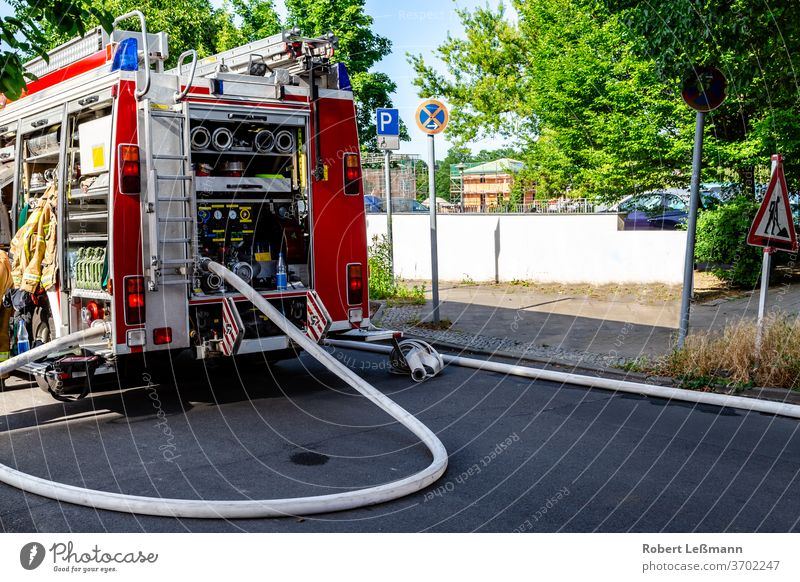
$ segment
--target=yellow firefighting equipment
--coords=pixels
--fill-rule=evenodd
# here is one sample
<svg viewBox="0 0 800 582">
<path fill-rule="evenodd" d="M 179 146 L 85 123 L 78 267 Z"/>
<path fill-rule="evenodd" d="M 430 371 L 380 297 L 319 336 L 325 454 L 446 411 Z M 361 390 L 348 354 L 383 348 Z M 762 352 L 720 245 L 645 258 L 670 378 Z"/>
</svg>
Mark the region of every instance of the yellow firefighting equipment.
<svg viewBox="0 0 800 582">
<path fill-rule="evenodd" d="M 26 222 L 17 232 L 11 242 L 10 251 L 12 256 L 11 273 L 14 287 L 32 293 L 36 291 L 40 283 L 45 290 L 52 287 L 55 282 L 56 270 L 56 250 L 57 222 L 56 218 L 57 186 L 52 182 L 28 215 Z"/>
<path fill-rule="evenodd" d="M 7 360 L 10 355 L 10 348 L 9 323 L 13 312 L 13 308 L 0 306 L 0 362 Z M 4 296 L 6 292 L 12 287 L 11 268 L 10 261 L 6 252 L 0 250 L 0 297 Z"/>
</svg>

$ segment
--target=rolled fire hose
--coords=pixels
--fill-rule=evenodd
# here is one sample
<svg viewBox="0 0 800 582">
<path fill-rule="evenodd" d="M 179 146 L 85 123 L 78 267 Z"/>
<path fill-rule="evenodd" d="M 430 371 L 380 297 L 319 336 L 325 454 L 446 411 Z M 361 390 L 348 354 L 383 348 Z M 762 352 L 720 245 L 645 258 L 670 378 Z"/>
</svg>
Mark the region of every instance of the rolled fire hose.
<svg viewBox="0 0 800 582">
<path fill-rule="evenodd" d="M 233 134 L 228 128 L 220 127 L 213 132 L 211 141 L 214 148 L 219 151 L 227 151 L 233 146 Z"/>
<path fill-rule="evenodd" d="M 412 494 L 434 483 L 446 470 L 448 459 L 444 446 L 434 433 L 411 414 L 370 385 L 304 334 L 258 293 L 237 276 L 220 264 L 208 261 L 204 266 L 242 293 L 292 340 L 352 387 L 407 428 L 424 443 L 431 453 L 432 461 L 429 466 L 417 473 L 399 480 L 363 489 L 316 496 L 265 500 L 198 500 L 145 497 L 88 489 L 46 480 L 0 465 L 0 481 L 28 492 L 60 501 L 100 509 L 140 514 L 185 518 L 207 518 L 230 519 L 306 515 L 351 509 L 385 502 Z M 20 365 L 12 359 L 5 363 L 12 369 Z M 60 339 L 74 338 L 79 334 L 71 334 Z M 52 350 L 51 343 L 47 344 L 48 352 Z"/>
<path fill-rule="evenodd" d="M 287 130 L 282 130 L 275 134 L 275 149 L 281 153 L 291 153 L 295 148 L 295 140 L 293 134 Z"/>
<path fill-rule="evenodd" d="M 660 398 L 759 412 L 800 419 L 800 406 L 773 401 L 688 390 L 606 378 L 596 377 L 489 361 L 441 354 L 444 363 L 485 371 L 534 379 L 636 394 Z M 370 344 L 345 340 L 326 340 L 326 344 L 337 347 L 390 355 L 393 349 L 389 346 Z"/>
<path fill-rule="evenodd" d="M 191 142 L 193 149 L 203 150 L 207 148 L 211 141 L 211 135 L 208 129 L 199 125 L 191 130 L 190 135 Z"/>
<path fill-rule="evenodd" d="M 264 153 L 272 151 L 275 144 L 275 136 L 270 130 L 261 130 L 254 136 L 254 149 L 258 152 Z"/>
</svg>

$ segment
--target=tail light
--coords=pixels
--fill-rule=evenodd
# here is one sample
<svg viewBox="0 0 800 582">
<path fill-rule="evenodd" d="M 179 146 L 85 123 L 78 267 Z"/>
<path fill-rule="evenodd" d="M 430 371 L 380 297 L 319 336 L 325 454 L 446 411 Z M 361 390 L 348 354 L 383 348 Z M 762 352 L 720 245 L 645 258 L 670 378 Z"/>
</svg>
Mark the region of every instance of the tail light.
<svg viewBox="0 0 800 582">
<path fill-rule="evenodd" d="M 121 193 L 126 194 L 138 194 L 141 190 L 140 167 L 140 158 L 138 146 L 130 144 L 120 144 L 118 152 L 119 166 L 119 188 Z"/>
<path fill-rule="evenodd" d="M 125 320 L 128 325 L 133 325 L 145 323 L 145 291 L 144 278 L 141 276 L 131 276 L 125 278 Z"/>
<path fill-rule="evenodd" d="M 359 305 L 363 303 L 363 288 L 362 265 L 359 263 L 352 263 L 347 266 L 348 300 L 348 305 Z"/>
<path fill-rule="evenodd" d="M 343 158 L 344 164 L 344 193 L 347 195 L 355 195 L 359 194 L 359 188 L 361 177 L 361 168 L 358 154 L 354 153 L 345 153 Z"/>
<path fill-rule="evenodd" d="M 172 342 L 172 331 L 171 327 L 165 327 L 161 328 L 157 328 L 153 330 L 153 338 L 154 344 L 159 345 L 168 344 Z"/>
</svg>

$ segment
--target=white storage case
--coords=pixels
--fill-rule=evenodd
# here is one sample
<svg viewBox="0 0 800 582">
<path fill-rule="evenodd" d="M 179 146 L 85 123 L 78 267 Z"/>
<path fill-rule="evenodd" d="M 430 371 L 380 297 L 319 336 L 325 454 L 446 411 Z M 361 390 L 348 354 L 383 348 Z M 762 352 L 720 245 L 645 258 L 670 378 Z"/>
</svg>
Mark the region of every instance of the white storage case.
<svg viewBox="0 0 800 582">
<path fill-rule="evenodd" d="M 79 134 L 81 175 L 89 175 L 102 173 L 109 171 L 112 118 L 110 115 L 80 124 L 78 128 Z"/>
</svg>

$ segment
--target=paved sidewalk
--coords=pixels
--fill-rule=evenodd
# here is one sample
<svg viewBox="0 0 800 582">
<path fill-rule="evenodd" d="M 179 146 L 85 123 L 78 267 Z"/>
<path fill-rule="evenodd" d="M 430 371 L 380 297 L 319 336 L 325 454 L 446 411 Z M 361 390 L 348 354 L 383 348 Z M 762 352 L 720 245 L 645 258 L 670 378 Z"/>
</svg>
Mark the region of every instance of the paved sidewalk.
<svg viewBox="0 0 800 582">
<path fill-rule="evenodd" d="M 443 284 L 440 289 L 441 317 L 453 323 L 449 330 L 429 329 L 419 323 L 431 320 L 430 292 L 425 306 L 384 307 L 376 322 L 379 326 L 398 328 L 420 337 L 483 351 L 505 352 L 513 355 L 606 367 L 643 356 L 656 356 L 672 350 L 677 333 L 680 299 L 674 291 L 667 298 L 648 297 L 644 288 L 638 296 L 608 295 L 599 299 L 580 295 L 546 294 L 522 286 L 468 285 Z M 690 331 L 720 329 L 727 323 L 747 317 L 756 318 L 759 292 L 755 290 L 732 299 L 722 298 L 692 305 Z M 780 310 L 797 313 L 800 308 L 800 285 L 772 287 L 768 296 L 768 310 Z"/>
</svg>

